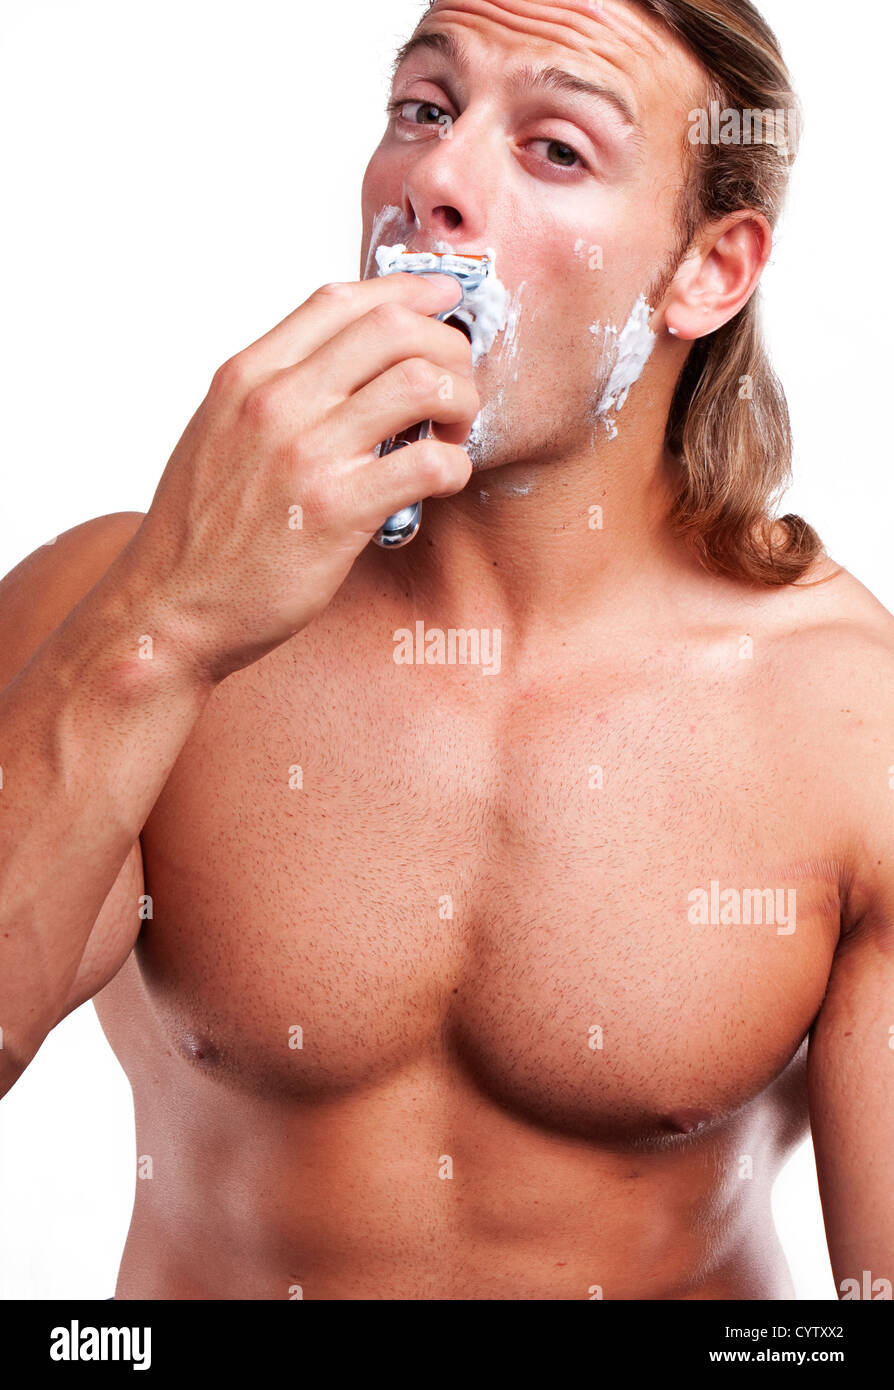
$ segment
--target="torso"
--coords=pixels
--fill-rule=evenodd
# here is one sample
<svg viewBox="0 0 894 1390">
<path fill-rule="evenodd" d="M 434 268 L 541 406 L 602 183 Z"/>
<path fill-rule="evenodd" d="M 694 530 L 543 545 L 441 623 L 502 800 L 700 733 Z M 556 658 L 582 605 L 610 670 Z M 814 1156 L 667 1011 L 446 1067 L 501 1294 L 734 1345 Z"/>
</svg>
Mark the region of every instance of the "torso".
<svg viewBox="0 0 894 1390">
<path fill-rule="evenodd" d="M 308 630 L 214 691 L 141 835 L 151 915 L 126 966 L 96 999 L 100 1019 L 133 1085 L 142 1172 L 117 1291 L 121 1298 L 792 1298 L 791 1280 L 770 1217 L 770 1188 L 784 1160 L 807 1133 L 804 1042 L 823 997 L 841 927 L 842 827 L 818 788 L 828 754 L 797 695 L 797 635 L 773 604 L 726 618 L 705 635 L 583 658 L 547 653 L 531 679 L 502 685 L 474 668 L 395 666 L 388 618 L 369 627 L 370 596 L 359 577 Z M 694 890 L 705 889 L 709 919 L 723 890 L 773 890 L 774 906 L 796 905 L 796 924 L 694 921 Z M 755 659 L 742 655 L 741 636 L 757 630 Z M 807 590 L 786 605 L 819 603 Z"/>
</svg>

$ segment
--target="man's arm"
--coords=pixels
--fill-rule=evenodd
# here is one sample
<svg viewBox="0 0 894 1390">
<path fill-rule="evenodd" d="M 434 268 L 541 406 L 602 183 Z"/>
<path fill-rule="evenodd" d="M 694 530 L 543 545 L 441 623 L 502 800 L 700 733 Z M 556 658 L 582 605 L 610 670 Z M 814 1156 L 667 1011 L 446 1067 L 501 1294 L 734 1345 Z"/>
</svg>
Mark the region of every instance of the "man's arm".
<svg viewBox="0 0 894 1390">
<path fill-rule="evenodd" d="M 327 607 L 385 517 L 423 497 L 453 495 L 467 484 L 472 464 L 463 446 L 479 408 L 468 340 L 434 315 L 456 305 L 457 285 L 450 276 L 398 276 L 324 286 L 272 330 L 221 366 L 168 461 L 147 513 L 110 567 L 81 597 L 65 595 L 67 565 L 79 566 L 69 533 L 0 583 L 0 651 L 12 645 L 31 608 L 52 610 L 27 655 L 17 654 L 0 680 L 0 834 L 0 1096 L 9 1088 L 82 988 L 100 989 L 121 964 L 120 950 L 105 955 L 91 938 L 101 910 L 192 728 L 216 685 L 289 641 Z M 380 440 L 427 418 L 442 434 L 377 458 Z M 441 388 L 446 369 L 454 386 L 447 400 Z"/>
<path fill-rule="evenodd" d="M 834 960 L 826 996 L 810 1036 L 808 1075 L 811 1123 L 830 1257 L 840 1298 L 891 1298 L 894 1285 L 894 943 L 894 707 L 889 694 L 880 716 L 872 720 L 870 736 L 859 741 L 862 751 L 850 769 L 851 786 L 866 793 L 852 799 L 865 807 L 858 830 L 859 870 L 852 894 L 850 925 L 846 923 Z M 889 690 L 894 688 L 894 658 L 882 665 Z"/>
<path fill-rule="evenodd" d="M 178 647 L 150 593 L 135 591 L 122 558 L 143 517 L 127 513 L 95 519 L 66 533 L 28 557 L 0 583 L 0 1023 L 0 1096 L 14 1083 L 60 1018 L 107 983 L 125 960 L 139 929 L 139 896 L 143 890 L 139 832 L 211 690 Z"/>
</svg>

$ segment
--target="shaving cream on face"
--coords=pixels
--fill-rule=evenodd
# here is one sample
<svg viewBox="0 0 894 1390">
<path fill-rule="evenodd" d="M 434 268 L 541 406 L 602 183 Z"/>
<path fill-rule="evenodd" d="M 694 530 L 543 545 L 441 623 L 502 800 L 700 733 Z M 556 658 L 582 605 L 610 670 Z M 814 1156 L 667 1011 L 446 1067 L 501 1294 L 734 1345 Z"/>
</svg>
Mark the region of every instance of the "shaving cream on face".
<svg viewBox="0 0 894 1390">
<path fill-rule="evenodd" d="M 502 386 L 493 397 L 487 401 L 473 422 L 468 440 L 465 446 L 472 463 L 473 471 L 478 471 L 487 463 L 495 451 L 498 438 L 498 425 L 502 410 L 504 392 Z"/>
<path fill-rule="evenodd" d="M 491 349 L 498 333 L 507 327 L 509 296 L 505 287 L 496 275 L 496 254 L 492 248 L 487 248 L 486 252 L 492 267 L 479 286 L 465 289 L 462 303 L 451 315 L 467 325 L 470 330 L 473 365 Z M 375 252 L 379 276 L 390 273 L 395 269 L 395 263 L 407 248 L 403 243 L 390 246 L 379 246 Z M 438 248 L 445 247 L 446 243 L 440 242 Z M 450 250 L 445 254 L 455 254 Z"/>
<path fill-rule="evenodd" d="M 596 408 L 596 417 L 604 419 L 610 438 L 618 437 L 617 425 L 609 412 L 622 410 L 632 387 L 640 377 L 657 341 L 657 336 L 649 327 L 649 318 L 653 312 L 641 293 L 623 329 L 619 332 L 616 326 L 610 324 L 604 328 L 598 322 L 589 329 L 597 338 L 602 334 L 602 357 L 614 354 L 614 362 L 608 383 Z"/>
<path fill-rule="evenodd" d="M 505 362 L 507 366 L 513 361 L 519 349 L 518 330 L 520 318 L 522 291 L 526 285 L 526 281 L 521 281 L 518 286 L 509 303 L 506 314 L 506 325 L 504 335 L 500 345 L 498 361 L 502 364 Z M 519 376 L 517 367 L 514 373 L 514 380 Z"/>
<path fill-rule="evenodd" d="M 473 422 L 466 447 L 473 465 L 473 470 L 479 470 L 487 464 L 496 452 L 504 400 L 504 385 L 485 404 Z M 526 281 L 521 281 L 510 300 L 506 315 L 506 325 L 496 358 L 497 367 L 504 378 L 508 378 L 508 370 L 518 354 L 519 346 L 518 330 L 521 317 L 521 300 Z M 513 380 L 518 380 L 518 366 L 513 373 Z"/>
<path fill-rule="evenodd" d="M 395 222 L 400 223 L 404 221 L 402 211 L 398 206 L 386 205 L 375 216 L 371 232 L 369 246 L 366 259 L 363 278 L 368 280 L 376 249 L 387 225 L 391 231 L 398 230 L 390 225 Z"/>
</svg>

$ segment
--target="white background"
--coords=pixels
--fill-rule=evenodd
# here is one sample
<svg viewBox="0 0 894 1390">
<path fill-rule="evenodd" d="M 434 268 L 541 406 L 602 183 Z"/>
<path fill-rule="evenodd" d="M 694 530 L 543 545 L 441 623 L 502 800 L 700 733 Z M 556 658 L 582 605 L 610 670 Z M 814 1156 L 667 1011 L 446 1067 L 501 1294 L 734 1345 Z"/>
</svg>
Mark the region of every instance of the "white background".
<svg viewBox="0 0 894 1390">
<path fill-rule="evenodd" d="M 0 357 L 0 574 L 57 533 L 98 514 L 147 508 L 162 468 L 220 363 L 278 322 L 322 282 L 359 277 L 359 181 L 382 130 L 389 58 L 422 14 L 420 0 L 340 0 L 327 6 L 280 0 L 0 0 L 0 177 L 3 190 Z M 889 67 L 894 25 L 888 0 L 869 0 L 849 10 L 830 0 L 764 0 L 761 8 L 780 38 L 806 108 L 806 132 L 788 209 L 764 283 L 768 337 L 794 418 L 797 481 L 786 504 L 816 525 L 833 555 L 894 610 L 891 530 L 894 499 L 887 411 L 891 399 Z M 103 1297 L 112 1293 L 134 1192 L 134 1144 L 130 1090 L 88 1003 L 57 1028 L 0 1108 L 0 1298 Z M 800 1297 L 834 1298 L 809 1145 L 803 1147 L 778 1181 L 773 1204 Z"/>
</svg>

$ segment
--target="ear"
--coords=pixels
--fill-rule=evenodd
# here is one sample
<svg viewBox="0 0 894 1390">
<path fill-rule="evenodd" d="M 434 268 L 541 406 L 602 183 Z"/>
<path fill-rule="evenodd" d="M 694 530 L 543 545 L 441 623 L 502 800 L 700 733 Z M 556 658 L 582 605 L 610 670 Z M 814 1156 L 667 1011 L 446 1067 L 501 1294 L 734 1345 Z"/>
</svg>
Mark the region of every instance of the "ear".
<svg viewBox="0 0 894 1390">
<path fill-rule="evenodd" d="M 667 331 L 675 338 L 691 341 L 712 333 L 735 316 L 748 301 L 756 289 L 773 247 L 772 229 L 765 215 L 749 210 L 743 210 L 709 224 L 702 229 L 679 268 L 666 294 L 662 308 Z"/>
</svg>

